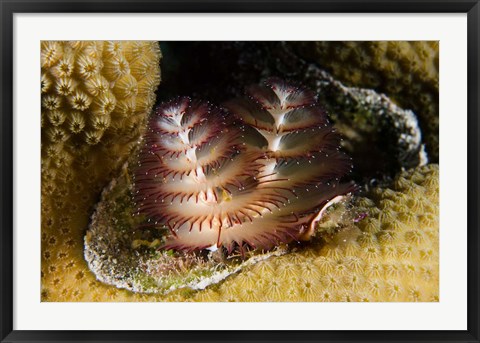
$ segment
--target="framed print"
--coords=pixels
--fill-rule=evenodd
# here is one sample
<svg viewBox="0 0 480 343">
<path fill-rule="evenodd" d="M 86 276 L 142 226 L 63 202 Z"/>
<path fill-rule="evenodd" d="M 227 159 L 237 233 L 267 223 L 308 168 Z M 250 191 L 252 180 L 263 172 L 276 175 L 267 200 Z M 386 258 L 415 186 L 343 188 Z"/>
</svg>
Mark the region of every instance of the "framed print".
<svg viewBox="0 0 480 343">
<path fill-rule="evenodd" d="M 478 2 L 315 1 L 306 3 L 277 1 L 127 2 L 2 1 L 2 121 L 1 342 L 34 341 L 271 341 L 394 340 L 478 342 L 478 80 Z"/>
</svg>

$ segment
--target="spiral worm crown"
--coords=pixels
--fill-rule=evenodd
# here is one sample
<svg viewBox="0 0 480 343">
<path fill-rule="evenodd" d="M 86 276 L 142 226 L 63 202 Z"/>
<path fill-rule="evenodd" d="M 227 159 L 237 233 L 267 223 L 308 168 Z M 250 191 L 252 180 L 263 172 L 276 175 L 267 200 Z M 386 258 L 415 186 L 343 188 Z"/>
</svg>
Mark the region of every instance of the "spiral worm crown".
<svg viewBox="0 0 480 343">
<path fill-rule="evenodd" d="M 135 173 L 135 201 L 138 207 L 137 214 L 144 214 L 154 224 L 168 226 L 170 234 L 166 238 L 163 248 L 190 251 L 209 248 L 214 249 L 223 246 L 230 252 L 237 248 L 243 253 L 244 249 L 269 249 L 280 244 L 309 239 L 314 232 L 315 223 L 320 219 L 326 207 L 354 189 L 352 183 L 339 183 L 339 179 L 351 169 L 351 160 L 339 150 L 339 139 L 328 122 L 326 114 L 316 102 L 312 92 L 277 79 L 270 79 L 263 85 L 254 85 L 247 89 L 248 98 L 232 100 L 224 105 L 232 115 L 227 115 L 207 103 L 197 102 L 187 98 L 180 98 L 161 105 L 152 116 Z"/>
</svg>

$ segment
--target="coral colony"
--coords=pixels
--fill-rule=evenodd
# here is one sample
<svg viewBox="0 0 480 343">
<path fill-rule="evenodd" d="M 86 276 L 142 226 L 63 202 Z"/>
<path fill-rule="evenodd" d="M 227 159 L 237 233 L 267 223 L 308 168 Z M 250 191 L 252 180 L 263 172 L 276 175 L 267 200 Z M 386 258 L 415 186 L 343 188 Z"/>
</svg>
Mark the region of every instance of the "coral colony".
<svg viewBox="0 0 480 343">
<path fill-rule="evenodd" d="M 328 121 L 326 114 L 316 101 L 313 92 L 277 79 L 270 79 L 265 84 L 252 86 L 247 89 L 248 97 L 227 102 L 224 109 L 215 108 L 208 103 L 195 101 L 186 97 L 173 100 L 158 107 L 151 118 L 134 174 L 134 200 L 138 209 L 136 215 L 144 215 L 153 225 L 169 228 L 162 247 L 168 249 L 191 251 L 206 249 L 215 250 L 223 246 L 229 253 L 236 250 L 243 254 L 245 249 L 267 250 L 284 243 L 307 240 L 315 233 L 315 226 L 327 207 L 354 189 L 353 183 L 340 183 L 339 179 L 351 169 L 351 161 L 339 148 L 339 138 Z"/>
<path fill-rule="evenodd" d="M 223 109 L 184 98 L 163 105 L 151 115 L 160 81 L 160 43 L 143 41 L 41 41 L 42 209 L 42 230 L 41 301 L 399 301 L 439 301 L 438 200 L 439 164 L 424 164 L 417 160 L 400 172 L 397 167 L 391 184 L 366 189 L 364 196 L 337 205 L 316 225 L 326 206 L 351 190 L 337 180 L 351 168 L 347 157 L 337 151 L 338 140 L 310 92 L 273 79 L 265 86 L 251 86 L 248 97 L 223 104 Z M 421 144 L 426 144 L 430 161 L 438 161 L 438 42 L 278 42 L 277 46 L 254 42 L 236 43 L 231 63 L 244 65 L 234 70 L 235 85 L 251 81 L 253 69 L 263 76 L 276 72 L 296 78 L 315 89 L 325 108 L 334 108 L 348 148 L 361 159 L 371 158 L 370 145 L 364 143 L 370 127 L 380 137 L 390 131 L 405 138 L 421 132 Z M 309 238 L 317 225 L 319 243 L 292 250 L 280 248 L 264 253 L 245 253 L 245 259 L 235 258 L 247 249 L 258 249 Z M 419 121 L 413 131 L 399 120 L 410 107 Z M 180 80 L 192 72 L 188 59 L 182 59 L 175 77 Z M 384 151 L 404 151 L 396 139 L 380 140 Z M 385 131 L 384 120 L 371 120 L 370 114 L 385 111 L 394 129 Z M 208 60 L 224 58 L 225 48 L 208 49 Z M 200 82 L 191 74 L 188 90 L 204 82 L 202 71 Z M 131 152 L 141 148 L 140 168 Z M 382 176 L 385 170 L 376 168 L 386 162 L 380 159 L 374 166 Z M 225 281 L 199 292 L 194 290 L 221 281 Z M 152 251 L 159 246 L 180 251 Z M 324 170 L 316 163 L 323 152 Z M 214 255 L 200 248 L 219 249 Z M 204 58 L 199 69 L 209 69 Z M 367 216 L 356 223 L 357 213 Z M 210 91 L 201 89 L 203 96 L 210 97 Z M 219 90 L 218 98 L 231 92 Z M 148 220 L 151 227 L 140 230 Z M 131 190 L 137 192 L 132 204 Z M 369 178 L 358 168 L 360 177 Z M 261 261 L 261 256 L 276 256 Z M 392 106 L 391 98 L 401 107 Z M 368 130 L 358 130 L 358 124 Z"/>
</svg>

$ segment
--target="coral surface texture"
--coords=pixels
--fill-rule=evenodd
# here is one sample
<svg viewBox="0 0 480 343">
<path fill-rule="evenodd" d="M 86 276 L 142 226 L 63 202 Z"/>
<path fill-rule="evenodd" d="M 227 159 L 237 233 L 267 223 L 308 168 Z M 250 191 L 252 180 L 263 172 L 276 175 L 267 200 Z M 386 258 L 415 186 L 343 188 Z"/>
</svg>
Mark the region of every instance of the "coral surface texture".
<svg viewBox="0 0 480 343">
<path fill-rule="evenodd" d="M 91 300 L 98 296 L 94 287 L 104 288 L 91 275 L 83 258 L 83 239 L 93 207 L 98 199 L 101 189 L 115 176 L 143 132 L 146 119 L 155 101 L 155 93 L 160 81 L 159 65 L 161 53 L 157 42 L 68 41 L 44 41 L 41 45 L 41 63 L 42 187 L 42 276 L 42 301 L 62 301 Z M 117 291 L 105 289 L 102 296 Z"/>
<path fill-rule="evenodd" d="M 346 42 L 170 42 L 136 41 L 41 41 L 41 300 L 45 302 L 131 302 L 150 301 L 238 302 L 439 302 L 439 173 L 438 42 L 422 41 Z"/>
<path fill-rule="evenodd" d="M 372 191 L 370 196 L 356 199 L 356 206 L 366 214 L 366 218 L 353 225 L 346 225 L 337 229 L 331 236 L 325 236 L 318 244 L 287 255 L 268 259 L 257 264 L 249 270 L 229 279 L 217 289 L 199 293 L 194 298 L 203 301 L 407 301 L 439 302 L 438 228 L 438 165 L 428 165 L 398 175 L 391 188 L 377 188 Z"/>
</svg>

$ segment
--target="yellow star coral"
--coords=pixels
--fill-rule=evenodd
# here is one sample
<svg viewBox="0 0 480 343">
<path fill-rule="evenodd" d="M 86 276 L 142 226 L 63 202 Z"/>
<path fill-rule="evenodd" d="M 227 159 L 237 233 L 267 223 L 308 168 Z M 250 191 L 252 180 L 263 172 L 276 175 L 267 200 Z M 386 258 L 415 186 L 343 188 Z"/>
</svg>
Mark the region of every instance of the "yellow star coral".
<svg viewBox="0 0 480 343">
<path fill-rule="evenodd" d="M 194 299 L 201 301 L 403 301 L 439 301 L 438 228 L 438 165 L 429 165 L 407 172 L 401 173 L 396 179 L 392 189 L 374 189 L 371 198 L 361 198 L 356 200 L 357 210 L 367 213 L 367 217 L 354 225 L 346 226 L 327 236 L 320 243 L 287 255 L 271 258 L 254 266 L 249 270 L 229 279 L 214 291 L 199 292 Z"/>
<path fill-rule="evenodd" d="M 43 41 L 41 46 L 42 142 L 42 301 L 52 301 L 119 300 L 130 295 L 129 293 L 107 287 L 97 282 L 88 269 L 83 257 L 83 236 L 87 227 L 92 208 L 105 184 L 112 179 L 126 159 L 140 136 L 147 116 L 155 101 L 155 91 L 160 81 L 159 65 L 161 53 L 157 42 L 66 41 Z"/>
<path fill-rule="evenodd" d="M 42 301 L 400 301 L 438 301 L 438 165 L 431 165 L 398 175 L 391 189 L 378 189 L 355 201 L 358 213 L 367 213 L 367 217 L 357 223 L 338 227 L 326 221 L 320 224 L 328 228 L 317 244 L 311 244 L 284 256 L 273 257 L 231 277 L 221 284 L 199 291 L 180 289 L 165 296 L 133 293 L 103 284 L 97 281 L 86 265 L 83 254 L 83 237 L 94 205 L 102 188 L 116 176 L 119 168 L 141 134 L 144 121 L 154 101 L 154 92 L 159 81 L 159 64 L 160 54 L 157 43 L 145 42 L 42 42 L 42 55 Z"/>
</svg>

